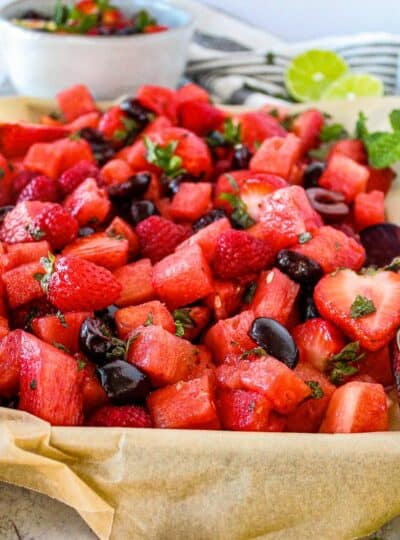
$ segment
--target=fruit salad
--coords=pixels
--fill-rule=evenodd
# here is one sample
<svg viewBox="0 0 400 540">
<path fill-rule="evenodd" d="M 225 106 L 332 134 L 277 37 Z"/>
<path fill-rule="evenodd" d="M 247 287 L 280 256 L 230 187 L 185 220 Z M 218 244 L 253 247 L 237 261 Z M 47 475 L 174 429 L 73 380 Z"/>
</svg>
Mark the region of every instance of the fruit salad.
<svg viewBox="0 0 400 540">
<path fill-rule="evenodd" d="M 141 428 L 210 429 L 269 432 L 351 433 L 388 430 L 388 410 L 394 403 L 400 371 L 400 351 L 397 333 L 400 321 L 400 228 L 385 221 L 384 200 L 395 176 L 391 166 L 398 160 L 400 111 L 391 112 L 391 132 L 370 132 L 366 115 L 360 114 L 353 134 L 315 108 L 296 115 L 272 108 L 234 114 L 212 104 L 206 92 L 192 83 L 177 90 L 143 85 L 136 95 L 101 111 L 85 86 L 77 85 L 57 94 L 58 109 L 35 123 L 1 123 L 0 131 L 0 404 L 31 413 L 57 426 L 107 426 Z"/>
<path fill-rule="evenodd" d="M 57 34 L 76 34 L 92 36 L 124 36 L 138 34 L 144 34 L 160 32 L 167 30 L 167 26 L 159 24 L 153 16 L 146 10 L 140 10 L 133 17 L 127 18 L 119 8 L 111 4 L 109 0 L 81 0 L 72 6 L 59 0 L 55 4 L 52 16 L 47 16 L 43 13 L 33 9 L 26 11 L 19 18 L 14 19 L 14 23 L 26 29 Z"/>
</svg>

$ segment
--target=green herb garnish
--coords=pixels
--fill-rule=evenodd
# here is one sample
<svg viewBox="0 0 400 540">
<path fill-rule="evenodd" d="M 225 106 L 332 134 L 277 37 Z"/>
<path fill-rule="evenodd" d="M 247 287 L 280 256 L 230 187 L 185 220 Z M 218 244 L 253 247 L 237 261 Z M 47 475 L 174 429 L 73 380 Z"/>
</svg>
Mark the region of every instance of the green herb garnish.
<svg viewBox="0 0 400 540">
<path fill-rule="evenodd" d="M 376 312 L 376 309 L 372 300 L 366 297 L 361 295 L 357 295 L 354 301 L 351 306 L 350 313 L 351 318 L 356 319 L 363 317 Z"/>
<path fill-rule="evenodd" d="M 304 382 L 309 386 L 312 391 L 311 395 L 310 396 L 311 399 L 318 399 L 323 398 L 325 394 L 322 388 L 319 383 L 319 382 L 312 380 L 308 381 Z"/>
<path fill-rule="evenodd" d="M 337 354 L 331 357 L 329 362 L 331 367 L 330 380 L 336 385 L 341 384 L 345 376 L 351 376 L 358 373 L 358 369 L 354 364 L 360 361 L 364 358 L 365 354 L 360 352 L 360 346 L 359 342 L 353 342 L 348 344 Z"/>
<path fill-rule="evenodd" d="M 228 202 L 231 206 L 233 210 L 231 215 L 231 219 L 241 228 L 246 229 L 255 224 L 254 220 L 249 216 L 247 211 L 247 207 L 241 198 L 234 194 L 226 192 L 224 192 L 219 195 L 219 199 Z"/>
</svg>

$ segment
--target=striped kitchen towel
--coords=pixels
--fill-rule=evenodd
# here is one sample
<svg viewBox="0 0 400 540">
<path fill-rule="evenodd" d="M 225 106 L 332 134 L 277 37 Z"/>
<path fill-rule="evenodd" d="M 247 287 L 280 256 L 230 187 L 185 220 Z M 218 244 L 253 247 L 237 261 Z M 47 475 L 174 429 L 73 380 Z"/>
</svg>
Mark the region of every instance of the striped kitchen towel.
<svg viewBox="0 0 400 540">
<path fill-rule="evenodd" d="M 331 37 L 319 40 L 288 44 L 278 39 L 226 14 L 199 4 L 193 0 L 178 0 L 174 2 L 194 12 L 197 19 L 197 27 L 191 48 L 186 74 L 187 78 L 205 87 L 217 102 L 258 106 L 266 102 L 283 103 L 290 101 L 284 82 L 285 71 L 292 58 L 300 52 L 311 48 L 330 49 L 341 55 L 353 72 L 367 72 L 380 78 L 384 84 L 386 94 L 391 95 L 399 93 L 398 78 L 398 65 L 400 56 L 400 35 L 393 35 L 385 33 L 366 33 L 343 37 Z"/>
</svg>

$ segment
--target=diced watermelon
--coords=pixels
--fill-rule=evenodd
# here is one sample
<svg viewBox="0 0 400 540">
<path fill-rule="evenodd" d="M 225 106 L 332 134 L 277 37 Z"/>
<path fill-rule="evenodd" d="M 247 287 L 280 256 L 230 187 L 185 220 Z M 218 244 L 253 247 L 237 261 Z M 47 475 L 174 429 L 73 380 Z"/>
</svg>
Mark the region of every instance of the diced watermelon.
<svg viewBox="0 0 400 540">
<path fill-rule="evenodd" d="M 253 312 L 255 318 L 260 317 L 265 317 L 272 318 L 286 326 L 294 307 L 300 288 L 301 287 L 276 268 L 271 269 L 273 270 L 261 272 L 260 276 L 257 282 L 255 293 L 249 307 Z"/>
<path fill-rule="evenodd" d="M 384 203 L 385 194 L 381 191 L 374 190 L 367 193 L 361 193 L 356 196 L 354 202 L 354 219 L 356 230 L 359 231 L 367 227 L 385 222 L 385 201 Z"/>
<path fill-rule="evenodd" d="M 85 114 L 98 110 L 95 102 L 87 87 L 81 84 L 77 84 L 69 88 L 58 93 L 56 97 L 59 106 L 67 122 L 70 122 Z"/>
<path fill-rule="evenodd" d="M 81 226 L 86 225 L 102 223 L 107 217 L 111 208 L 111 203 L 108 197 L 106 190 L 99 188 L 94 178 L 88 178 L 81 183 L 74 191 L 65 198 L 63 205 L 77 220 Z"/>
<path fill-rule="evenodd" d="M 335 153 L 330 159 L 326 168 L 319 180 L 319 185 L 324 188 L 342 193 L 345 197 L 347 202 L 352 202 L 358 194 L 366 191 L 369 176 L 369 172 L 368 168 L 360 164 L 343 154 Z"/>
<path fill-rule="evenodd" d="M 255 152 L 257 149 L 265 140 L 275 136 L 278 137 L 287 137 L 287 132 L 280 124 L 277 119 L 262 111 L 256 111 L 254 112 L 247 112 L 237 115 L 236 118 L 240 126 L 240 133 L 242 142 L 248 147 L 251 152 Z"/>
<path fill-rule="evenodd" d="M 87 237 L 79 238 L 64 248 L 62 254 L 81 258 L 103 267 L 113 270 L 126 264 L 128 260 L 128 253 L 129 247 L 128 242 L 125 238 L 121 238 L 117 235 L 113 235 L 106 233 L 96 233 Z"/>
<path fill-rule="evenodd" d="M 12 199 L 12 172 L 10 169 L 10 165 L 6 158 L 0 153 L 0 206 L 4 206 L 10 204 Z M 0 128 L 1 131 L 1 125 Z"/>
<path fill-rule="evenodd" d="M 19 408 L 51 423 L 56 426 L 66 426 L 81 425 L 83 421 L 83 401 L 82 388 L 83 378 L 75 359 L 54 347 L 23 331 L 20 342 L 20 360 L 21 364 L 20 381 L 20 397 Z"/>
<path fill-rule="evenodd" d="M 146 324 L 147 323 L 163 327 L 164 329 L 173 334 L 175 333 L 175 325 L 173 317 L 167 309 L 164 304 L 156 300 L 137 305 L 126 307 L 116 311 L 115 316 L 115 321 L 118 333 L 121 339 L 126 339 L 131 332 L 137 328 Z"/>
<path fill-rule="evenodd" d="M 85 128 L 95 129 L 94 130 L 98 129 L 101 117 L 101 113 L 97 112 L 91 112 L 81 115 L 71 122 L 64 126 L 73 133 L 74 133 Z"/>
<path fill-rule="evenodd" d="M 133 228 L 124 220 L 120 217 L 116 216 L 112 221 L 105 231 L 109 236 L 114 237 L 120 237 L 125 238 L 128 242 L 128 253 L 131 258 L 138 254 L 140 246 L 138 236 Z"/>
<path fill-rule="evenodd" d="M 368 166 L 369 176 L 366 191 L 369 192 L 376 190 L 381 191 L 386 195 L 389 191 L 396 175 L 393 169 L 389 168 L 378 169 Z"/>
<path fill-rule="evenodd" d="M 269 414 L 271 410 L 271 404 L 268 399 L 259 393 L 239 390 L 222 389 L 219 394 L 217 403 L 223 429 L 239 431 L 266 431 L 269 421 Z"/>
<path fill-rule="evenodd" d="M 188 101 L 200 101 L 208 103 L 210 100 L 208 93 L 201 87 L 193 83 L 189 83 L 179 88 L 176 92 L 176 98 L 179 105 Z"/>
<path fill-rule="evenodd" d="M 295 134 L 290 134 L 286 137 L 272 137 L 265 140 L 254 155 L 250 162 L 250 170 L 254 171 L 270 173 L 283 177 L 285 179 L 289 178 L 292 166 L 299 160 L 302 150 L 302 142 Z"/>
<path fill-rule="evenodd" d="M 24 264 L 18 267 L 3 273 L 2 278 L 5 285 L 8 302 L 10 307 L 13 309 L 37 299 L 43 298 L 45 295 L 40 283 L 34 276 L 40 274 L 44 275 L 45 271 L 42 264 L 33 262 L 33 263 Z"/>
<path fill-rule="evenodd" d="M 179 125 L 201 136 L 205 136 L 212 131 L 218 129 L 226 117 L 225 113 L 208 102 L 200 101 L 186 101 L 178 106 Z"/>
<path fill-rule="evenodd" d="M 204 255 L 209 262 L 214 258 L 215 250 L 218 237 L 225 231 L 232 228 L 228 218 L 222 218 L 203 228 L 182 243 L 177 246 L 176 250 L 184 249 L 195 244 L 199 245 Z"/>
<path fill-rule="evenodd" d="M 89 414 L 109 401 L 108 400 L 106 393 L 95 374 L 95 365 L 83 360 L 81 361 L 85 364 L 83 370 L 83 384 L 82 388 L 83 400 L 83 407 L 85 415 Z"/>
<path fill-rule="evenodd" d="M 140 327 L 134 330 L 131 335 L 135 338 L 129 349 L 127 361 L 138 367 L 147 374 L 148 374 L 152 382 L 153 386 L 157 387 L 175 383 L 185 378 L 194 359 L 197 353 L 196 347 L 189 342 L 174 335 L 160 326 L 152 325 L 144 327 Z"/>
<path fill-rule="evenodd" d="M 3 316 L 0 315 L 0 340 L 6 336 L 10 331 L 9 323 L 7 318 Z"/>
<path fill-rule="evenodd" d="M 149 259 L 142 259 L 138 261 L 121 267 L 114 271 L 114 276 L 122 286 L 122 290 L 120 295 L 116 302 L 117 307 L 122 307 L 144 303 L 154 299 L 157 296 L 152 283 L 153 268 Z"/>
<path fill-rule="evenodd" d="M 188 221 L 192 222 L 198 219 L 209 210 L 211 209 L 211 197 L 212 187 L 210 183 L 202 182 L 184 182 L 180 184 L 178 193 L 173 197 L 170 209 L 170 214 L 174 220 Z"/>
<path fill-rule="evenodd" d="M 7 248 L 7 254 L 0 256 L 1 261 L 0 265 L 6 270 L 10 270 L 24 264 L 35 262 L 39 262 L 41 257 L 46 257 L 51 250 L 48 241 L 40 241 L 37 242 L 9 244 Z"/>
<path fill-rule="evenodd" d="M 121 159 L 112 159 L 103 166 L 101 170 L 101 177 L 106 185 L 113 185 L 122 183 L 126 181 L 133 175 L 133 171 L 127 162 Z"/>
<path fill-rule="evenodd" d="M 153 285 L 156 292 L 160 299 L 166 303 L 170 309 L 181 307 L 194 302 L 206 296 L 212 292 L 212 281 L 210 268 L 199 246 L 195 243 L 194 245 L 180 250 L 164 258 L 155 265 L 153 271 Z"/>
<path fill-rule="evenodd" d="M 302 150 L 304 153 L 316 147 L 320 140 L 320 134 L 325 122 L 323 114 L 318 109 L 310 109 L 303 112 L 298 115 L 293 122 L 292 129 L 295 135 L 296 135 L 300 138 L 302 146 Z"/>
<path fill-rule="evenodd" d="M 179 382 L 175 385 L 169 386 L 152 393 L 148 399 L 147 404 L 155 427 L 159 428 L 180 429 L 218 429 L 220 426 L 215 406 L 213 386 L 211 378 L 207 375 L 202 377 L 185 382 Z"/>
<path fill-rule="evenodd" d="M 10 399 L 18 395 L 20 374 L 20 351 L 22 330 L 16 330 L 9 333 L 7 336 L 0 340 L 0 397 L 7 399 Z"/>
<path fill-rule="evenodd" d="M 320 429 L 321 433 L 353 433 L 383 431 L 387 431 L 389 426 L 388 420 L 387 399 L 382 385 L 364 382 L 355 381 L 347 383 L 336 389 L 330 401 L 324 420 Z"/>
<path fill-rule="evenodd" d="M 79 337 L 81 326 L 86 318 L 93 316 L 91 312 L 71 312 L 66 313 L 61 316 L 53 315 L 35 318 L 32 322 L 32 330 L 35 335 L 43 341 L 69 353 L 76 353 L 80 350 L 79 343 Z"/>
<path fill-rule="evenodd" d="M 328 157 L 328 161 L 336 154 L 340 154 L 349 158 L 362 165 L 367 165 L 367 155 L 365 147 L 362 141 L 357 139 L 344 139 L 336 142 L 332 147 L 329 153 Z"/>
<path fill-rule="evenodd" d="M 234 315 L 239 310 L 241 303 L 244 289 L 241 285 L 234 281 L 224 280 L 214 280 L 213 285 L 213 293 L 206 297 L 205 301 L 210 308 L 214 310 L 214 316 L 216 320 L 225 319 Z"/>
<path fill-rule="evenodd" d="M 214 373 L 215 367 L 216 367 L 212 360 L 212 355 L 208 348 L 203 345 L 197 345 L 198 354 L 194 358 L 194 360 L 184 380 L 186 381 L 188 380 L 200 378 L 204 375 Z"/>
</svg>

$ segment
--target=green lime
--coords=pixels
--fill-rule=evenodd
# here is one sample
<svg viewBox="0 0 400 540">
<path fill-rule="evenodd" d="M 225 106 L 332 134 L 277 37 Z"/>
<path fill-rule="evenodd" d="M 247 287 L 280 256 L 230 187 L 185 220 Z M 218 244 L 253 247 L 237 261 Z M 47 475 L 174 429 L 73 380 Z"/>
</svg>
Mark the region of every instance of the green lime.
<svg viewBox="0 0 400 540">
<path fill-rule="evenodd" d="M 338 55 L 331 51 L 312 49 L 297 56 L 293 59 L 286 72 L 285 81 L 286 87 L 291 96 L 297 100 L 302 102 L 319 100 L 321 96 L 331 83 L 347 72 L 348 68 L 346 63 Z"/>
<path fill-rule="evenodd" d="M 328 100 L 352 100 L 361 97 L 381 97 L 384 93 L 384 88 L 381 80 L 374 76 L 367 74 L 358 74 L 346 74 L 331 84 L 326 90 L 321 97 L 321 99 Z"/>
</svg>

